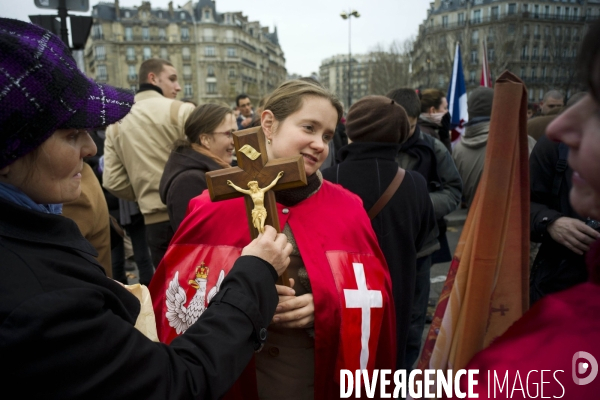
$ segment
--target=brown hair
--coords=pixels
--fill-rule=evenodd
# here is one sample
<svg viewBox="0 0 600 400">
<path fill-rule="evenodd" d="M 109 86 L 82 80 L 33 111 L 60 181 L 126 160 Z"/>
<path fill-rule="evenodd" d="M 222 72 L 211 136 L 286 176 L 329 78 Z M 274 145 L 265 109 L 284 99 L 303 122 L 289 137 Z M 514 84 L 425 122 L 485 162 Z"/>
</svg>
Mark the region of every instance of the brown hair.
<svg viewBox="0 0 600 400">
<path fill-rule="evenodd" d="M 442 100 L 446 95 L 442 91 L 438 89 L 426 89 L 421 92 L 420 100 L 421 102 L 421 113 L 426 113 L 432 106 L 436 109 L 440 107 Z"/>
<path fill-rule="evenodd" d="M 185 123 L 184 130 L 187 140 L 178 139 L 173 146 L 175 150 L 185 147 L 191 147 L 191 143 L 199 143 L 199 138 L 201 134 L 212 134 L 229 114 L 233 115 L 233 111 L 227 106 L 208 103 L 210 104 L 204 104 L 194 109 L 194 110 L 189 116 Z"/>
<path fill-rule="evenodd" d="M 153 73 L 158 76 L 162 71 L 165 65 L 169 66 L 173 66 L 173 64 L 166 60 L 162 59 L 155 58 L 151 58 L 143 62 L 140 67 L 139 74 L 139 84 L 148 83 L 148 73 Z"/>
<path fill-rule="evenodd" d="M 421 105 L 419 97 L 414 89 L 410 88 L 398 88 L 387 93 L 386 97 L 394 100 L 398 104 L 403 107 L 408 117 L 413 118 L 418 118 L 421 112 Z"/>
<path fill-rule="evenodd" d="M 291 80 L 283 83 L 269 96 L 264 105 L 264 110 L 268 110 L 272 112 L 277 121 L 282 122 L 289 116 L 299 110 L 302 106 L 305 97 L 312 96 L 323 98 L 329 101 L 336 110 L 338 115 L 337 122 L 339 122 L 343 115 L 343 106 L 337 97 L 321 86 L 304 80 Z"/>
</svg>

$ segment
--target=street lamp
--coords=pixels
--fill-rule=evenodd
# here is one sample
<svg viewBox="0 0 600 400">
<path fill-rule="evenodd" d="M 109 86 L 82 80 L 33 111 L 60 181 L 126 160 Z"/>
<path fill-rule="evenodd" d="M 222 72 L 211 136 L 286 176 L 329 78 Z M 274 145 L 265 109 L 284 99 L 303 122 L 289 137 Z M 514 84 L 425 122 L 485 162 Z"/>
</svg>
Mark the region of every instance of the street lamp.
<svg viewBox="0 0 600 400">
<path fill-rule="evenodd" d="M 348 88 L 347 92 L 348 100 L 348 104 L 347 106 L 349 110 L 351 103 L 352 99 L 351 78 L 351 17 L 359 18 L 360 16 L 359 12 L 355 10 L 349 10 L 349 13 L 343 12 L 339 15 L 345 20 L 348 19 L 349 23 L 349 48 L 348 71 Z"/>
</svg>

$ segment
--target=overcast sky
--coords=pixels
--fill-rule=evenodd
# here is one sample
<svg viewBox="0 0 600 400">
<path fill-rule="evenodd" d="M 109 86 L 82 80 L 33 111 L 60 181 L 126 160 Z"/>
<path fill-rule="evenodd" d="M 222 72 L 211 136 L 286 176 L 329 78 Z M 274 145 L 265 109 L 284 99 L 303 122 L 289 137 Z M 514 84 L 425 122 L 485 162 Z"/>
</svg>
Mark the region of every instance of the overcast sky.
<svg viewBox="0 0 600 400">
<path fill-rule="evenodd" d="M 241 11 L 253 21 L 258 20 L 262 26 L 267 26 L 272 30 L 277 25 L 280 44 L 285 54 L 287 73 L 295 73 L 305 76 L 318 71 L 322 60 L 336 54 L 348 54 L 348 34 L 349 22 L 341 18 L 339 14 L 350 9 L 356 9 L 361 15 L 359 19 L 352 18 L 352 53 L 365 53 L 379 44 L 387 46 L 394 40 L 402 41 L 417 34 L 418 26 L 424 19 L 431 0 L 301 0 L 297 1 L 285 0 L 216 0 L 217 12 L 234 11 Z M 51 14 L 56 12 L 37 8 L 34 4 L 34 0 L 0 0 L 0 16 L 29 21 L 28 15 Z M 120 0 L 121 6 L 130 7 L 141 5 L 142 0 Z M 151 0 L 152 7 L 167 8 L 169 0 Z M 186 4 L 184 0 L 173 0 L 174 6 Z M 92 5 L 97 4 L 98 0 L 90 0 L 90 11 Z M 74 15 L 86 15 L 80 13 Z"/>
</svg>

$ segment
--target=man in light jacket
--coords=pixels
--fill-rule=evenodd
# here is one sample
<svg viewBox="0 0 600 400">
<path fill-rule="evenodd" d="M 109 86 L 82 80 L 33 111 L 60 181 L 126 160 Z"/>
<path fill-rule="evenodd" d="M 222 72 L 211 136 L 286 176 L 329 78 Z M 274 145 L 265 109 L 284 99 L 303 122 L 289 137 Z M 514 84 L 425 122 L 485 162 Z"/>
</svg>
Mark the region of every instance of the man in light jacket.
<svg viewBox="0 0 600 400">
<path fill-rule="evenodd" d="M 132 201 L 137 201 L 146 225 L 147 238 L 154 266 L 157 267 L 165 252 L 173 234 L 169 221 L 166 205 L 160 200 L 159 183 L 173 143 L 178 139 L 185 139 L 184 128 L 185 122 L 194 108 L 193 104 L 179 101 L 174 99 L 181 88 L 177 82 L 177 71 L 170 62 L 160 59 L 151 59 L 142 63 L 139 74 L 140 88 L 135 97 L 135 103 L 130 112 L 123 120 L 108 127 L 106 133 L 103 179 L 103 186 L 117 197 Z"/>
</svg>

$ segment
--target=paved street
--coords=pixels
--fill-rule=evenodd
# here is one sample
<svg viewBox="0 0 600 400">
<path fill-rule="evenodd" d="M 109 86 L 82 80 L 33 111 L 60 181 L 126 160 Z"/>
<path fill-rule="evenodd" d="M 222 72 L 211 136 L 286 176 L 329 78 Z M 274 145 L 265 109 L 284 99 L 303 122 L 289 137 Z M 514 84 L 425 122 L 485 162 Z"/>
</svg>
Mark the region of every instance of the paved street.
<svg viewBox="0 0 600 400">
<path fill-rule="evenodd" d="M 431 286 L 429 303 L 435 306 L 428 308 L 433 312 L 444 285 L 445 281 L 451 262 L 450 262 L 433 265 L 431 271 Z M 451 253 L 453 254 L 459 240 L 467 213 L 466 210 L 457 210 L 446 217 L 448 223 L 447 236 Z M 424 339 L 427 335 L 430 325 L 426 324 L 423 334 Z"/>
</svg>

